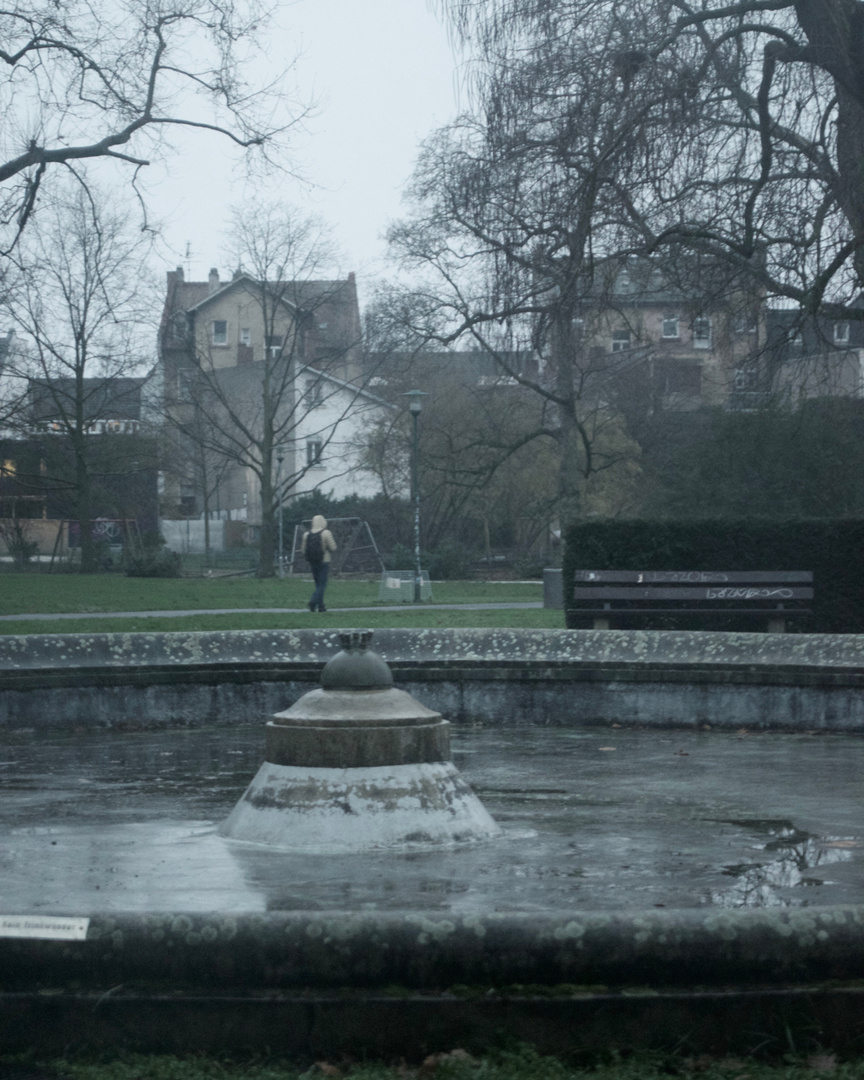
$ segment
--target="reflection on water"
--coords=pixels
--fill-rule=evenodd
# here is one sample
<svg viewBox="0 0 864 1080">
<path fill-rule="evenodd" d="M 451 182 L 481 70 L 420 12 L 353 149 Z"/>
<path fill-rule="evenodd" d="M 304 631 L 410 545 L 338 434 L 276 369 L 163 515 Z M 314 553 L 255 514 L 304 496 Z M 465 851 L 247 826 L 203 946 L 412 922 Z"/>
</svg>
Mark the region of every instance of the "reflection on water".
<svg viewBox="0 0 864 1080">
<path fill-rule="evenodd" d="M 785 891 L 798 887 L 819 887 L 828 883 L 824 874 L 811 871 L 833 864 L 850 861 L 861 843 L 853 837 L 832 836 L 818 837 L 798 829 L 790 820 L 743 819 L 726 821 L 768 839 L 761 843 L 754 843 L 752 847 L 777 856 L 764 861 L 730 865 L 723 867 L 723 873 L 737 879 L 730 887 L 711 892 L 711 903 L 728 908 L 750 908 L 806 905 L 817 902 L 802 894 L 788 895 Z"/>
<path fill-rule="evenodd" d="M 306 855 L 232 844 L 216 834 L 216 826 L 230 811 L 261 763 L 263 745 L 262 727 L 75 735 L 0 735 L 0 911 L 84 914 L 94 910 L 420 910 L 452 913 L 680 908 L 860 903 L 864 891 L 864 807 L 860 795 L 861 736 L 812 737 L 776 734 L 741 739 L 719 732 L 667 732 L 586 728 L 454 728 L 454 760 L 505 832 L 496 842 L 438 851 L 332 856 Z"/>
</svg>

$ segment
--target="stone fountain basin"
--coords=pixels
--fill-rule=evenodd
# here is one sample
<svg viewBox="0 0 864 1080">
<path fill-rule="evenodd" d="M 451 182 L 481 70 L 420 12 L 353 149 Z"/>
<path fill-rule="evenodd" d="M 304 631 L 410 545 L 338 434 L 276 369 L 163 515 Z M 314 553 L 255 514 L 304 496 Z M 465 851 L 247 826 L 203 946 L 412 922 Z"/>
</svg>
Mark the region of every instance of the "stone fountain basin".
<svg viewBox="0 0 864 1080">
<path fill-rule="evenodd" d="M 336 634 L 310 631 L 279 634 L 74 635 L 0 640 L 5 667 L 0 683 L 0 915 L 65 916 L 89 920 L 82 942 L 0 937 L 2 990 L 67 985 L 109 987 L 143 979 L 210 988 L 548 983 L 669 986 L 767 984 L 860 978 L 864 965 L 864 811 L 860 795 L 864 642 L 854 637 L 603 632 L 388 632 L 375 641 L 402 686 L 453 720 L 453 760 L 506 832 L 501 840 L 434 851 L 328 856 L 266 850 L 220 838 L 215 831 L 262 760 L 265 720 L 311 688 Z"/>
<path fill-rule="evenodd" d="M 0 911 L 84 916 L 96 912 L 222 912 L 233 915 L 278 911 L 429 912 L 452 919 L 496 913 L 650 911 L 806 910 L 815 906 L 857 904 L 864 895 L 864 802 L 861 798 L 861 740 L 858 736 L 614 729 L 456 728 L 453 734 L 454 763 L 504 830 L 503 839 L 429 851 L 324 854 L 281 851 L 225 840 L 216 832 L 261 762 L 264 725 L 255 727 L 68 735 L 9 735 L 0 743 Z"/>
</svg>

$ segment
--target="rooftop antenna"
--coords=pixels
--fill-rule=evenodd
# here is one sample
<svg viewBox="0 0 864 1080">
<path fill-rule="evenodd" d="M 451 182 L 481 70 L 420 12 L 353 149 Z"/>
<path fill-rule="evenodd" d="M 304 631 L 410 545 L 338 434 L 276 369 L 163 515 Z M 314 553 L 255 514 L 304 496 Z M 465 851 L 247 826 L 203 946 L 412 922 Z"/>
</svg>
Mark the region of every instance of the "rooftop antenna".
<svg viewBox="0 0 864 1080">
<path fill-rule="evenodd" d="M 191 244 L 187 239 L 185 252 L 186 268 L 186 276 L 187 280 L 191 280 Z"/>
</svg>

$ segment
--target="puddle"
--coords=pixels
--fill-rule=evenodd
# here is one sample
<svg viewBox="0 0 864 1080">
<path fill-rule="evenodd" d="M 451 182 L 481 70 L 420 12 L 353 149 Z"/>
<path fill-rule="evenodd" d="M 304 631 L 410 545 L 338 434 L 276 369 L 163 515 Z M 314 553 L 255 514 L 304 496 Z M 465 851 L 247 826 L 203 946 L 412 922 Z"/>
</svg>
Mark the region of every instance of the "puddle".
<svg viewBox="0 0 864 1080">
<path fill-rule="evenodd" d="M 806 906 L 823 902 L 819 896 L 811 896 L 799 890 L 814 889 L 833 884 L 825 872 L 829 866 L 852 861 L 863 844 L 858 838 L 846 836 L 816 836 L 796 826 L 793 821 L 785 819 L 725 819 L 720 823 L 738 826 L 751 835 L 753 849 L 776 854 L 776 858 L 724 866 L 721 873 L 737 879 L 731 887 L 712 891 L 711 903 L 728 908 Z"/>
</svg>

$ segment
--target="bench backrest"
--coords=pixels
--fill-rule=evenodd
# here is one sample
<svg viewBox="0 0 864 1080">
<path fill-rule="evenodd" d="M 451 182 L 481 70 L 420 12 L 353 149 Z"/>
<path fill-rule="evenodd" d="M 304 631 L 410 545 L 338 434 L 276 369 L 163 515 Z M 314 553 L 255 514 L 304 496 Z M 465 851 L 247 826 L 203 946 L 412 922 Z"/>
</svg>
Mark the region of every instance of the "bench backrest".
<svg viewBox="0 0 864 1080">
<path fill-rule="evenodd" d="M 663 601 L 767 602 L 772 604 L 813 599 L 813 571 L 686 571 L 578 570 L 574 572 L 573 600 L 598 601 L 649 599 Z"/>
</svg>

